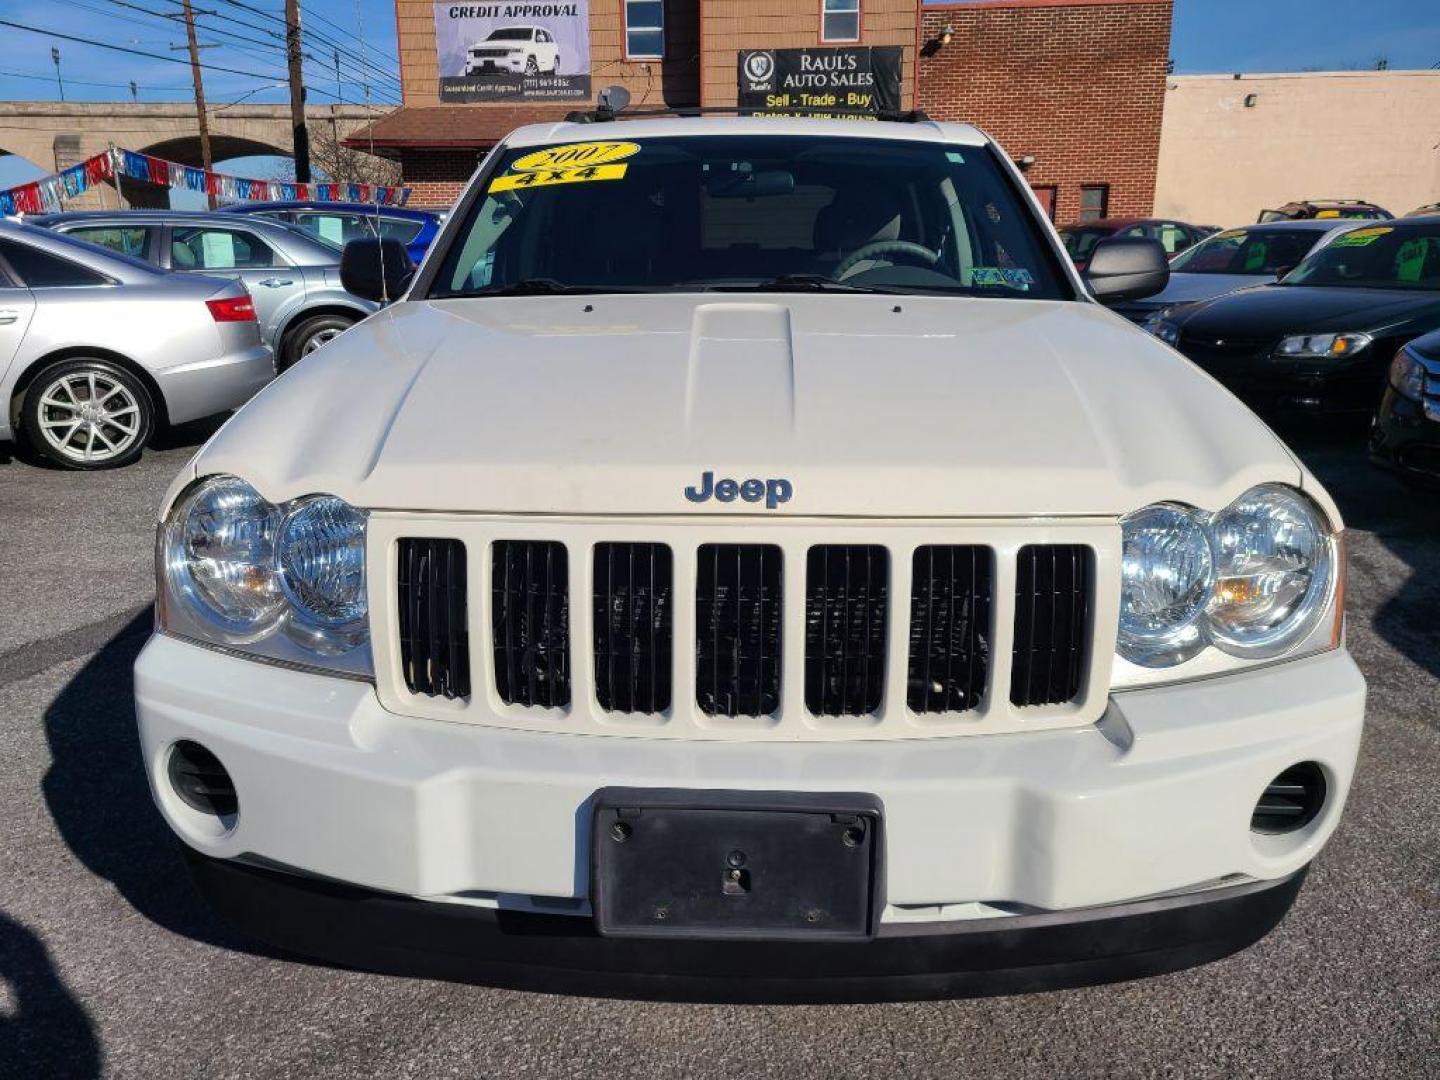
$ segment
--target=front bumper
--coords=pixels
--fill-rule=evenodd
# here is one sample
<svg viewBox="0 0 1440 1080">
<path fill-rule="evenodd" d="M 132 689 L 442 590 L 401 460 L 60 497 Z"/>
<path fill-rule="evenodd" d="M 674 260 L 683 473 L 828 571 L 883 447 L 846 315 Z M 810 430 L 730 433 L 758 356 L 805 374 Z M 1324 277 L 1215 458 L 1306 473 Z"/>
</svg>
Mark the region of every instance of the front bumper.
<svg viewBox="0 0 1440 1080">
<path fill-rule="evenodd" d="M 1440 485 L 1440 421 L 1428 418 L 1422 404 L 1402 397 L 1392 387 L 1387 387 L 1370 433 L 1370 453 L 1374 462 L 1413 479 Z"/>
<path fill-rule="evenodd" d="M 274 357 L 269 345 L 258 343 L 210 359 L 178 365 L 155 373 L 156 381 L 164 397 L 167 417 L 171 423 L 183 423 L 239 408 L 276 376 Z"/>
<path fill-rule="evenodd" d="M 203 897 L 229 922 L 272 945 L 339 965 L 390 974 L 428 977 L 533 991 L 610 997 L 719 1002 L 868 1002 L 997 995 L 1094 984 L 1169 972 L 1218 959 L 1258 941 L 1282 919 L 1300 889 L 1306 868 L 1282 879 L 1081 912 L 886 926 L 868 942 L 716 941 L 601 937 L 589 919 L 422 901 L 208 857 L 188 852 L 193 879 Z"/>
<path fill-rule="evenodd" d="M 1361 733 L 1365 683 L 1345 650 L 1193 683 L 1114 694 L 1102 723 L 1090 728 L 922 740 L 754 744 L 546 734 L 407 718 L 383 710 L 372 686 L 278 668 L 156 635 L 136 663 L 137 710 L 145 762 L 157 803 L 170 826 L 200 855 L 287 868 L 290 884 L 304 891 L 302 873 L 370 891 L 433 901 L 435 919 L 511 919 L 519 909 L 588 924 L 588 831 L 592 796 L 601 787 L 868 792 L 880 799 L 885 813 L 884 932 L 1006 920 L 1041 911 L 1084 938 L 1085 909 L 1127 903 L 1226 881 L 1287 881 L 1314 858 L 1335 827 L 1349 787 Z M 229 830 L 182 804 L 165 777 L 169 750 L 178 739 L 196 740 L 217 755 L 234 779 L 241 809 Z M 1283 837 L 1253 834 L 1248 821 L 1260 792 L 1279 772 L 1300 761 L 1319 762 L 1329 788 L 1325 807 L 1309 826 Z M 1182 948 L 1198 961 L 1246 943 L 1210 928 Z"/>
<path fill-rule="evenodd" d="M 520 73 L 524 71 L 526 66 L 526 58 L 522 53 L 510 56 L 500 57 L 489 57 L 479 60 L 472 60 L 467 62 L 466 75 L 470 76 L 504 72 L 513 73 Z"/>
</svg>

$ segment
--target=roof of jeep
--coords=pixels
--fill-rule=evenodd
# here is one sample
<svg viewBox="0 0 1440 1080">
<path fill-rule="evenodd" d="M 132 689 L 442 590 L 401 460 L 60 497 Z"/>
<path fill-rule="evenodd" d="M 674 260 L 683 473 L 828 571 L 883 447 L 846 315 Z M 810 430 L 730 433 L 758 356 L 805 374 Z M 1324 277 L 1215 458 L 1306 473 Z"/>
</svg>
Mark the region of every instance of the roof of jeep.
<svg viewBox="0 0 1440 1080">
<path fill-rule="evenodd" d="M 756 116 L 677 116 L 625 119 L 623 115 L 615 121 L 592 123 L 563 122 L 527 125 L 514 130 L 504 141 L 505 146 L 520 147 L 569 142 L 620 139 L 631 141 L 651 137 L 718 136 L 767 134 L 823 138 L 852 137 L 975 146 L 988 145 L 990 139 L 971 125 L 943 123 L 925 120 L 914 122 L 879 121 L 856 118 L 827 119 L 802 117 Z"/>
</svg>

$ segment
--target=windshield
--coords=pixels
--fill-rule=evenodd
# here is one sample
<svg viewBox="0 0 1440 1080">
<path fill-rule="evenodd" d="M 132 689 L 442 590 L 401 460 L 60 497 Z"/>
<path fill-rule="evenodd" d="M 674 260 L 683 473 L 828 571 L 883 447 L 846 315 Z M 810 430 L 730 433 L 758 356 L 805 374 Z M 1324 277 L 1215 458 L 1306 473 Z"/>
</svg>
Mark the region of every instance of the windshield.
<svg viewBox="0 0 1440 1080">
<path fill-rule="evenodd" d="M 492 31 L 486 39 L 488 41 L 529 41 L 532 31 L 528 28 L 503 28 Z"/>
<path fill-rule="evenodd" d="M 1216 234 L 1175 258 L 1171 263 L 1171 273 L 1273 276 L 1278 270 L 1297 266 L 1325 233 L 1322 229 L 1295 229 L 1230 230 Z"/>
<path fill-rule="evenodd" d="M 1073 297 L 1037 222 L 987 148 L 865 138 L 823 138 L 763 135 L 669 137 L 510 150 L 484 181 L 487 193 L 470 207 L 458 241 L 449 248 L 429 294 L 438 297 L 563 290 L 593 292 L 797 289 L 950 294 L 1053 299 Z"/>
<path fill-rule="evenodd" d="M 1362 227 L 1343 234 L 1304 260 L 1282 283 L 1287 286 L 1339 286 L 1373 288 L 1440 290 L 1440 224 L 1422 225 L 1393 225 Z"/>
<path fill-rule="evenodd" d="M 1115 231 L 1112 227 L 1103 227 L 1083 228 L 1073 227 L 1060 230 L 1060 234 L 1067 253 L 1074 259 L 1084 259 L 1088 257 L 1099 242 L 1112 236 Z"/>
</svg>

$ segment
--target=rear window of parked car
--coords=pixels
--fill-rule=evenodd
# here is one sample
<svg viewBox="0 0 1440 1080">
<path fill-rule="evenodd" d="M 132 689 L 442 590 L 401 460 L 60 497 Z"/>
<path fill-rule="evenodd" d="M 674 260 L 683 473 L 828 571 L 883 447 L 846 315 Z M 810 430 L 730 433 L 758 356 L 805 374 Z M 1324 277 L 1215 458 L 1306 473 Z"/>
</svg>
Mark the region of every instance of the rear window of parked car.
<svg viewBox="0 0 1440 1080">
<path fill-rule="evenodd" d="M 252 234 L 245 232 L 213 228 L 177 227 L 172 230 L 171 265 L 178 270 L 197 270 L 267 268 L 278 264 L 275 255 L 271 248 Z"/>
<path fill-rule="evenodd" d="M 28 245 L 10 241 L 0 241 L 0 255 L 24 285 L 31 288 L 85 286 L 103 285 L 110 281 L 105 276 L 79 264 Z"/>
<path fill-rule="evenodd" d="M 142 227 L 96 226 L 70 229 L 66 234 L 72 237 L 102 246 L 123 254 L 142 259 L 145 257 L 149 230 Z"/>
</svg>

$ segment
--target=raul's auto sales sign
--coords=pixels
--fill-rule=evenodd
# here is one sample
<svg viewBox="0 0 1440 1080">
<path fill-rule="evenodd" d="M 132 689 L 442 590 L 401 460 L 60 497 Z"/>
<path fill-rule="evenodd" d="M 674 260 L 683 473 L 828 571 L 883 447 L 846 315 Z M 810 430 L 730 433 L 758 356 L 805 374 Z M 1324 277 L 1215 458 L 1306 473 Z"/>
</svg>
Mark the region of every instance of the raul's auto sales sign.
<svg viewBox="0 0 1440 1080">
<path fill-rule="evenodd" d="M 542 0 L 538 2 L 434 3 L 434 16 L 441 101 L 464 102 L 515 99 L 589 99 L 590 91 L 589 17 L 588 0 Z"/>
<path fill-rule="evenodd" d="M 818 114 L 831 110 L 839 113 L 899 111 L 902 50 L 900 46 L 871 47 L 741 50 L 738 55 L 738 104 L 742 109 L 760 112 Z"/>
</svg>

